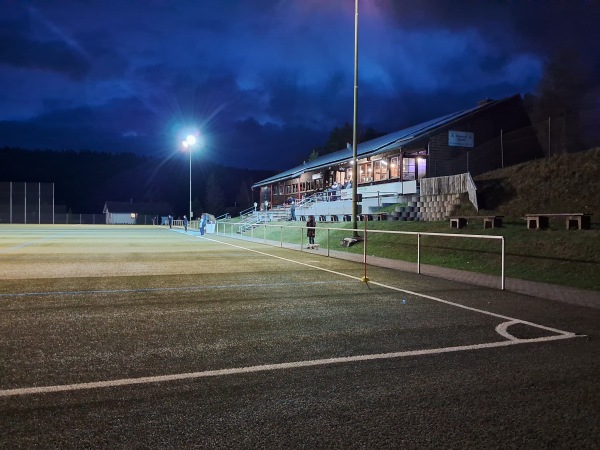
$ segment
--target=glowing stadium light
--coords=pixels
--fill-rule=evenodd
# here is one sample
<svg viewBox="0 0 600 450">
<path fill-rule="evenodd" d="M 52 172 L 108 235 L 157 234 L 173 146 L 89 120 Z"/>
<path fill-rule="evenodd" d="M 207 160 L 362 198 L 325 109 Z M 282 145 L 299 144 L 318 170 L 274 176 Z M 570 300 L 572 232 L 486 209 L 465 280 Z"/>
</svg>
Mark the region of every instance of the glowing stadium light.
<svg viewBox="0 0 600 450">
<path fill-rule="evenodd" d="M 184 141 L 183 142 L 184 147 L 187 148 L 187 147 L 195 145 L 197 142 L 197 138 L 193 135 L 188 135 Z"/>
</svg>

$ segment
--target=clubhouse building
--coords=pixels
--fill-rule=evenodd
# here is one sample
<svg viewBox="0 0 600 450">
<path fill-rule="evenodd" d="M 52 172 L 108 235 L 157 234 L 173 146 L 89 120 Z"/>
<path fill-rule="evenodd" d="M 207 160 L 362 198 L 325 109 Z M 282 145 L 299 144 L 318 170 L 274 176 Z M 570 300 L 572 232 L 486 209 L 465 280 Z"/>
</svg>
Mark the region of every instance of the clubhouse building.
<svg viewBox="0 0 600 450">
<path fill-rule="evenodd" d="M 473 108 L 456 112 L 358 144 L 357 174 L 352 173 L 353 150 L 349 147 L 324 155 L 254 184 L 252 189 L 259 189 L 261 209 L 281 208 L 293 199 L 302 214 L 327 215 L 327 220 L 337 220 L 351 212 L 351 183 L 357 182 L 357 192 L 362 195 L 362 211 L 373 210 L 387 203 L 398 203 L 424 195 L 459 194 L 448 190 L 466 190 L 464 180 L 485 172 L 537 158 L 543 157 L 543 152 L 519 94 L 499 100 L 483 100 Z M 439 186 L 455 186 L 443 188 Z"/>
</svg>

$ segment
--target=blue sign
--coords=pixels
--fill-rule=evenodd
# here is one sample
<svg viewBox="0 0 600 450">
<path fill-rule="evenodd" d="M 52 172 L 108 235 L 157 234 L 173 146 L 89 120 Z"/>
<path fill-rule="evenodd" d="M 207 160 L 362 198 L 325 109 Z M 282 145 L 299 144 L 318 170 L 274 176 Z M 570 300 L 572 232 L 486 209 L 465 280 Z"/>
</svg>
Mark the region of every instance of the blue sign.
<svg viewBox="0 0 600 450">
<path fill-rule="evenodd" d="M 448 131 L 448 146 L 468 147 L 473 148 L 474 146 L 474 133 L 470 132 L 456 131 Z"/>
</svg>

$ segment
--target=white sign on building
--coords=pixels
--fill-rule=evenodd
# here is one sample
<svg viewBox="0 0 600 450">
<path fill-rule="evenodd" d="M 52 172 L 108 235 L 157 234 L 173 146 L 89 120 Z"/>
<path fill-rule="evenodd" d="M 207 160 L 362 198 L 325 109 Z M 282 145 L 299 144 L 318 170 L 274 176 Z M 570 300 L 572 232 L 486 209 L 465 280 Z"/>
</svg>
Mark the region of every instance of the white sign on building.
<svg viewBox="0 0 600 450">
<path fill-rule="evenodd" d="M 474 146 L 474 132 L 452 131 L 451 129 L 448 133 L 448 146 L 468 147 L 473 148 Z"/>
</svg>

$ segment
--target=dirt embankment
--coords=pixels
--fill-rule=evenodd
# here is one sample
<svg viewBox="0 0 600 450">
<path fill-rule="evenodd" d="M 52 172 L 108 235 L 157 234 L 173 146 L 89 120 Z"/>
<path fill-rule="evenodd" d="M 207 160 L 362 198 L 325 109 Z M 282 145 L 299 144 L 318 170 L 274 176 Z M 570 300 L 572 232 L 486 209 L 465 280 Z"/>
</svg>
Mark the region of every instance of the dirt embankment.
<svg viewBox="0 0 600 450">
<path fill-rule="evenodd" d="M 518 217 L 528 213 L 592 213 L 594 222 L 600 222 L 600 147 L 583 152 L 559 155 L 552 157 L 528 162 L 482 174 L 474 178 L 478 189 L 478 198 L 480 209 L 494 211 L 505 216 Z"/>
</svg>

